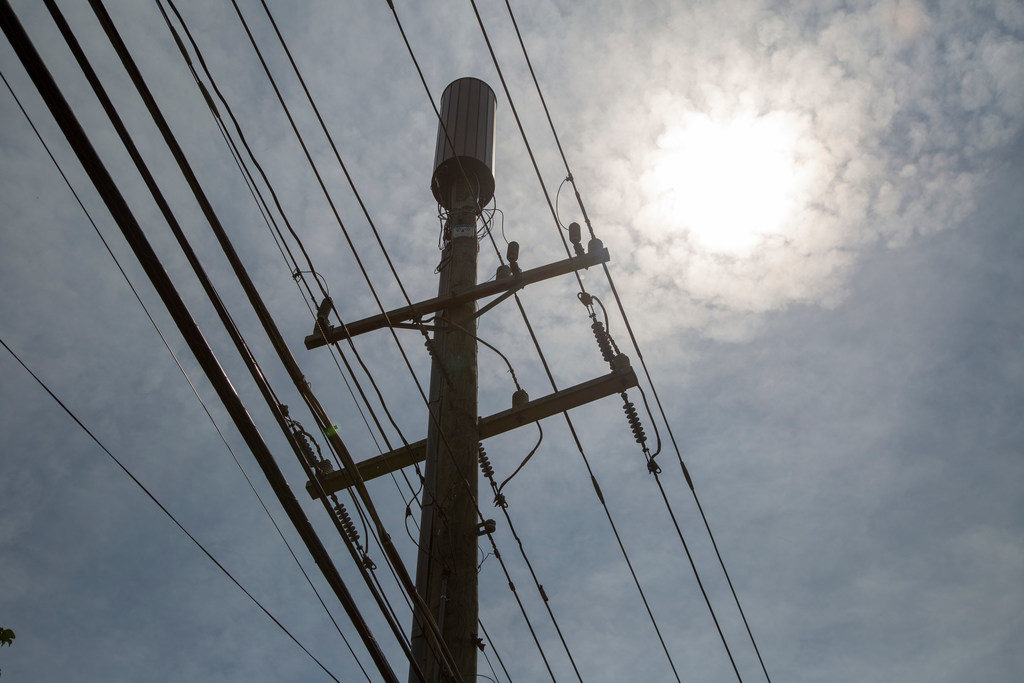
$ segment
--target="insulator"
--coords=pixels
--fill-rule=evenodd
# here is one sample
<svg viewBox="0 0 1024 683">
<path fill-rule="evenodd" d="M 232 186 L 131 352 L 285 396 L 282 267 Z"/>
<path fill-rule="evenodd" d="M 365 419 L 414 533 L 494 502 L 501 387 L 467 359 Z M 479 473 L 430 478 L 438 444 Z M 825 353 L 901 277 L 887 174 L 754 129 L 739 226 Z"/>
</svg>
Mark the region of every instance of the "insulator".
<svg viewBox="0 0 1024 683">
<path fill-rule="evenodd" d="M 512 270 L 507 264 L 502 264 L 497 267 L 495 278 L 496 280 L 500 280 L 508 278 L 513 276 Z"/>
<path fill-rule="evenodd" d="M 585 255 L 585 251 L 581 242 L 581 229 L 579 223 L 573 222 L 568 226 L 569 234 L 569 238 L 576 256 L 579 257 Z"/>
<path fill-rule="evenodd" d="M 587 249 L 588 253 L 595 253 L 603 248 L 603 243 L 599 238 L 594 237 L 589 240 Z"/>
<path fill-rule="evenodd" d="M 506 257 L 510 263 L 514 263 L 518 261 L 519 253 L 519 243 L 516 241 L 512 241 L 508 243 Z"/>
<path fill-rule="evenodd" d="M 618 353 L 610 362 L 611 369 L 615 371 L 626 371 L 630 366 L 629 357 L 622 353 Z"/>
<path fill-rule="evenodd" d="M 317 461 L 316 466 L 317 472 L 322 476 L 326 476 L 334 471 L 334 465 L 330 461 L 325 458 L 321 458 Z"/>
<path fill-rule="evenodd" d="M 605 361 L 611 363 L 615 356 L 607 333 L 602 322 L 595 320 L 591 326 L 602 355 Z"/>
<path fill-rule="evenodd" d="M 481 469 L 485 477 L 489 480 L 493 480 L 494 475 L 494 471 L 482 443 L 477 446 L 479 450 L 478 458 Z"/>
<path fill-rule="evenodd" d="M 313 468 L 317 468 L 318 463 L 308 439 L 304 433 L 300 431 L 293 431 L 293 436 L 301 454 L 309 467 Z"/>
<path fill-rule="evenodd" d="M 316 320 L 317 324 L 322 330 L 326 330 L 329 325 L 328 318 L 329 313 L 333 304 L 332 300 L 330 296 L 326 296 L 319 305 L 316 315 Z"/>
<path fill-rule="evenodd" d="M 581 228 L 578 222 L 573 222 L 568 225 L 569 238 L 570 242 L 574 244 L 581 243 Z"/>
<path fill-rule="evenodd" d="M 623 408 L 635 439 L 637 443 L 643 445 L 646 441 L 646 436 L 635 406 L 631 401 L 624 400 Z"/>
<path fill-rule="evenodd" d="M 441 360 L 437 352 L 436 346 L 433 339 L 431 337 L 427 336 L 424 341 L 424 345 L 427 349 L 428 353 L 432 360 L 438 363 L 438 365 L 443 367 Z"/>
<path fill-rule="evenodd" d="M 515 391 L 512 396 L 512 407 L 517 408 L 522 406 L 529 402 L 529 395 L 525 390 L 520 388 Z"/>
<path fill-rule="evenodd" d="M 339 502 L 335 507 L 335 511 L 338 516 L 341 525 L 344 532 L 348 538 L 353 544 L 358 545 L 360 538 L 359 534 L 344 504 Z"/>
</svg>

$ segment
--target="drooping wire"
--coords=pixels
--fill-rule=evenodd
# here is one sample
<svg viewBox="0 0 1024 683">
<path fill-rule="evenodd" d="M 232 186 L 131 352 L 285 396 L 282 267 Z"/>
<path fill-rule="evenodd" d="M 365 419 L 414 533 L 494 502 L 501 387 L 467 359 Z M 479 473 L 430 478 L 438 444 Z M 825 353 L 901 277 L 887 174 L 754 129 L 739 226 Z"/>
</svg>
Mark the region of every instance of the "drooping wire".
<svg viewBox="0 0 1024 683">
<path fill-rule="evenodd" d="M 676 440 L 649 370 L 640 349 L 607 263 L 601 265 L 614 297 L 635 351 L 643 369 L 676 455 L 685 480 L 697 506 L 721 568 L 726 579 L 752 645 L 766 679 L 771 680 L 759 648 L 709 524 Z M 567 174 L 567 179 L 571 184 L 581 212 L 591 237 L 596 237 L 594 230 L 581 195 L 577 186 L 544 96 L 509 0 L 505 0 L 505 4 L 533 82 L 544 110 L 547 121 Z"/>
<path fill-rule="evenodd" d="M 339 679 L 296 638 L 270 611 L 237 580 L 233 575 L 154 495 L 95 435 L 75 414 L 20 357 L 1 337 L 0 343 L 22 367 L 59 406 L 100 448 L 132 481 L 188 538 L 223 573 L 301 649 L 333 680 L 340 683 Z"/>
<path fill-rule="evenodd" d="M 538 429 L 538 438 L 537 442 L 511 474 L 499 484 L 495 490 L 495 497 L 499 496 L 504 488 L 526 465 L 538 450 L 543 440 L 543 430 L 539 421 L 535 422 Z"/>
<path fill-rule="evenodd" d="M 4 75 L 0 72 L 0 77 L 11 94 L 26 120 L 67 186 L 137 301 L 166 349 L 192 391 L 227 450 L 304 577 L 362 672 L 369 681 L 368 673 L 322 597 L 299 560 L 290 543 L 285 536 L 245 470 L 191 379 L 170 346 L 168 341 L 124 269 L 65 173 Z"/>
</svg>

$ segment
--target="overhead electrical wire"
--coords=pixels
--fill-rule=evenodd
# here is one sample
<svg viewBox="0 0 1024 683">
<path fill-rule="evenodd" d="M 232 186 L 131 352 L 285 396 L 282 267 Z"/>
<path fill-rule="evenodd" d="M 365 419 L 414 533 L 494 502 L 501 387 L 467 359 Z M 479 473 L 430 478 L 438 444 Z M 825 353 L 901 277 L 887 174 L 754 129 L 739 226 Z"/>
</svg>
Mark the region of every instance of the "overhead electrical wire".
<svg viewBox="0 0 1024 683">
<path fill-rule="evenodd" d="M 285 109 L 293 128 L 293 129 L 300 141 L 308 160 L 313 168 L 315 174 L 316 174 L 327 199 L 332 206 L 333 210 L 333 203 L 330 198 L 329 194 L 326 192 L 326 188 L 323 184 L 323 180 L 319 178 L 319 174 L 310 156 L 308 151 L 305 146 L 300 134 L 295 126 L 290 114 L 287 109 L 287 107 L 281 97 L 276 85 L 273 80 L 273 78 L 270 74 L 256 44 L 249 29 L 236 5 L 235 7 L 236 11 L 246 30 L 248 36 L 261 61 L 268 76 L 271 80 L 271 82 L 274 87 L 275 91 L 278 95 L 278 99 L 280 100 L 282 105 Z M 167 2 L 171 8 L 175 12 L 179 19 L 179 21 L 182 21 L 180 14 L 178 14 L 173 2 Z M 529 619 L 525 612 L 525 608 L 520 604 L 521 610 L 525 619 L 529 622 Z M 415 381 L 415 373 L 412 373 L 411 364 L 410 366 L 407 357 L 406 359 L 406 363 Z M 335 214 L 338 220 L 340 225 L 344 232 L 344 226 L 339 217 L 335 209 Z M 367 281 L 371 288 L 371 291 L 373 291 L 373 287 L 368 278 L 368 274 L 367 276 L 364 269 L 364 276 L 366 277 Z M 364 364 L 364 370 L 368 375 L 371 380 L 371 384 L 373 382 L 372 377 L 369 373 L 368 369 L 366 369 Z M 418 384 L 418 379 L 417 384 L 421 394 L 426 402 L 426 396 L 423 394 L 422 389 Z M 383 311 L 383 307 L 381 306 L 379 298 L 377 298 L 375 291 L 374 296 Z M 398 342 L 397 337 L 395 337 L 396 345 L 397 343 L 400 350 L 401 350 L 401 346 Z M 535 641 L 539 649 L 542 651 L 539 641 Z M 479 510 L 479 508 L 477 508 L 478 515 L 483 518 L 482 514 Z M 464 482 L 468 487 L 468 481 L 466 481 L 464 476 L 462 476 Z M 355 255 L 358 261 L 358 253 L 354 251 L 354 257 Z M 354 245 L 350 242 L 350 247 L 354 250 Z M 493 546 L 494 545 L 494 541 L 492 537 L 490 540 Z M 186 26 L 185 28 L 187 34 L 189 33 Z M 383 401 L 383 397 L 381 395 L 380 400 Z M 194 40 L 193 42 L 193 47 L 195 48 Z M 293 231 L 293 236 L 297 237 Z M 394 337 L 394 333 L 392 330 L 392 334 Z M 351 346 L 351 338 L 349 342 Z M 401 437 L 401 433 L 399 430 L 399 434 Z M 205 70 L 205 64 L 203 64 L 204 68 Z M 404 351 L 402 351 L 404 358 Z M 397 430 L 397 423 L 395 426 Z M 189 36 L 189 37 L 191 41 L 191 36 Z M 208 76 L 209 76 L 208 70 L 207 72 Z M 407 441 L 405 445 L 408 445 Z M 352 348 L 354 349 L 354 345 Z M 350 469 L 354 469 L 354 467 Z M 386 411 L 386 404 L 385 409 Z M 201 62 L 202 65 L 202 59 Z M 379 395 L 379 389 L 378 392 Z"/>
<path fill-rule="evenodd" d="M 285 112 L 291 126 L 316 177 L 326 199 L 331 207 L 333 213 L 349 245 L 362 273 L 381 312 L 386 316 L 386 312 L 366 271 L 352 241 L 351 240 L 331 197 L 302 137 L 274 79 L 250 30 L 235 0 L 231 0 L 234 8 L 257 55 L 281 105 Z M 429 406 L 429 402 L 418 380 L 393 328 L 389 326 L 389 330 L 397 346 L 401 353 L 425 404 Z M 457 473 L 469 491 L 474 502 L 478 516 L 483 521 L 484 517 L 476 502 L 475 490 L 470 484 L 464 472 L 462 472 L 457 462 L 453 461 Z M 546 664 L 546 658 L 539 640 L 535 636 L 534 640 Z M 450 458 L 451 456 L 451 450 L 443 431 L 440 434 L 448 452 Z M 533 630 L 532 625 L 529 624 L 529 618 L 520 602 L 521 611 L 532 633 Z M 491 534 L 487 534 L 492 545 L 496 550 L 496 544 Z M 386 255 L 386 248 L 380 240 L 378 235 L 378 241 L 379 245 Z M 403 293 L 406 297 L 408 304 L 412 304 L 402 286 Z M 508 572 L 499 556 L 499 562 L 502 566 L 503 570 Z M 393 270 L 393 275 L 398 278 L 397 272 Z M 352 185 L 353 192 L 357 192 L 353 183 Z M 351 337 L 348 337 L 351 346 Z M 430 418 L 435 419 L 432 413 Z M 293 61 L 293 67 L 296 68 Z M 369 217 L 367 213 L 368 221 Z M 375 234 L 376 230 L 374 226 Z"/>
<path fill-rule="evenodd" d="M 7 1 L 0 2 L 0 24 L 23 65 L 140 262 L 200 365 L 204 370 L 303 540 L 348 613 L 375 663 L 386 680 L 397 680 L 332 561 L 288 486 L 270 451 L 223 370 L 142 231 L 139 224 L 72 111 Z"/>
<path fill-rule="evenodd" d="M 302 242 L 290 222 L 271 181 L 253 152 L 230 105 L 222 94 L 207 65 L 202 53 L 173 2 L 169 2 L 169 6 L 179 20 L 200 64 L 214 91 L 232 122 L 241 143 L 270 193 L 275 206 L 287 228 L 303 254 L 310 269 L 314 269 L 311 259 Z M 229 146 L 233 155 L 241 156 L 206 88 L 195 69 L 172 23 L 158 0 L 157 5 L 175 41 Z M 344 364 L 388 448 L 393 449 L 386 434 L 341 347 L 335 342 L 332 347 L 332 357 L 337 365 L 338 361 L 334 354 L 335 350 Z M 272 234 L 276 232 L 284 246 L 292 263 L 292 272 L 301 271 L 270 209 L 250 172 L 243 165 L 243 171 L 247 178 L 247 185 L 250 181 L 266 214 L 264 218 L 273 225 Z M 372 375 L 357 350 L 353 347 L 356 358 L 370 382 L 391 424 L 397 429 L 397 424 L 392 416 Z M 317 303 L 308 283 L 300 273 L 300 278 L 305 286 L 314 307 Z M 323 296 L 330 296 L 325 287 L 317 280 Z M 339 367 L 344 382 L 348 387 L 348 379 Z"/>
<path fill-rule="evenodd" d="M 269 180 L 256 159 L 251 149 L 246 142 L 243 134 L 238 122 L 231 110 L 230 106 L 224 98 L 216 84 L 206 65 L 201 53 L 192 36 L 188 29 L 187 25 L 185 25 L 183 19 L 177 9 L 173 4 L 174 3 L 169 3 L 172 11 L 174 11 L 177 17 L 182 24 L 183 28 L 195 51 L 199 60 L 201 65 L 206 73 L 207 77 L 210 79 L 212 87 L 218 96 L 221 100 L 227 112 L 231 118 L 236 130 L 252 161 L 257 167 L 269 189 L 273 197 L 278 209 L 286 223 L 288 223 L 286 214 L 284 212 L 283 208 L 277 198 L 277 197 Z M 191 70 L 191 62 L 188 57 L 184 50 L 183 46 L 178 38 L 174 29 L 173 25 L 171 25 L 168 18 L 164 12 L 162 6 L 161 7 L 158 2 L 158 7 L 160 7 L 161 12 L 164 16 L 164 18 L 168 25 L 168 27 L 175 36 L 176 43 L 177 43 L 182 51 L 182 53 L 186 60 L 189 64 Z M 350 366 L 349 369 L 350 373 L 352 375 L 357 387 L 362 395 L 364 400 L 373 416 L 373 410 L 371 406 L 366 398 L 365 394 L 362 394 L 362 390 L 359 386 L 358 380 L 352 372 Z M 289 230 L 295 239 L 299 241 L 300 248 L 302 249 L 303 253 L 307 255 L 307 261 L 308 259 L 308 254 L 306 254 L 305 249 L 301 245 L 301 241 L 298 236 L 293 229 L 292 231 L 290 224 L 288 224 Z M 192 69 L 192 72 L 197 81 L 197 83 L 205 95 L 205 88 L 202 83 L 198 78 L 198 74 L 195 73 L 194 69 Z M 207 101 L 210 105 L 215 117 L 219 120 L 219 115 L 207 96 Z M 383 431 L 378 420 L 374 416 L 374 419 L 377 423 L 378 427 L 381 431 L 383 437 L 387 442 L 387 435 Z M 413 496 L 415 498 L 416 494 L 411 485 L 406 477 L 406 484 L 408 485 Z M 228 138 L 229 144 L 234 150 L 233 156 L 240 154 L 230 141 Z M 364 363 L 363 365 L 364 369 L 367 373 L 372 383 L 373 379 Z M 339 347 L 338 351 L 344 361 L 344 354 Z M 249 175 L 249 179 L 253 184 L 255 188 L 255 180 L 251 178 L 251 175 Z M 377 390 L 378 396 L 382 402 L 383 398 L 380 394 L 379 390 Z M 342 374 L 343 380 L 344 378 L 347 386 L 348 382 L 345 378 L 343 372 Z M 382 403 L 383 407 L 387 411 L 386 403 Z M 417 468 L 417 473 L 420 477 L 421 480 L 423 475 L 419 475 L 418 465 Z M 396 425 L 392 417 L 392 423 L 394 424 L 397 430 L 397 423 Z M 266 204 L 264 200 L 263 205 L 265 208 Z M 282 241 L 284 239 L 283 234 L 281 237 Z M 325 297 L 327 294 L 325 291 L 324 293 Z M 269 212 L 269 208 L 267 208 L 267 212 Z M 311 261 L 310 265 L 311 269 L 312 267 Z M 354 346 L 352 351 L 355 351 Z M 335 359 L 336 364 L 338 359 Z M 346 365 L 347 367 L 347 361 L 345 361 Z M 404 471 L 403 473 L 402 473 L 405 478 Z M 397 481 L 395 481 L 395 482 L 397 486 Z M 271 220 L 273 220 L 271 215 Z M 291 253 L 289 249 L 289 254 Z M 349 390 L 351 393 L 351 388 Z M 392 476 L 393 480 L 395 478 Z M 258 192 L 258 188 L 256 191 Z M 358 351 L 357 354 L 358 359 Z M 360 413 L 362 412 L 360 409 Z M 390 443 L 388 446 L 390 447 Z M 340 365 L 339 370 L 340 372 Z M 358 402 L 357 405 L 358 408 Z"/>
<path fill-rule="evenodd" d="M 219 223 L 176 142 L 132 60 L 101 3 L 92 3 L 98 17 L 103 25 L 137 88 L 142 96 L 169 146 L 172 150 L 206 216 L 214 230 L 232 265 L 274 345 L 294 380 L 301 375 L 296 368 L 289 366 L 290 354 L 286 357 L 280 352 L 287 349 L 247 275 L 237 258 Z M 404 641 L 404 633 L 399 625 L 391 619 L 387 619 L 400 643 Z M 322 496 L 323 503 L 337 526 L 338 522 L 325 496 Z M 319 482 L 300 455 L 299 460 L 307 470 L 307 474 L 313 482 Z M 389 611 L 394 612 L 387 603 L 386 596 L 378 596 L 377 600 L 382 600 L 386 618 Z M 319 407 L 305 395 L 303 397 L 312 410 Z M 281 420 L 274 404 L 280 402 L 267 400 L 276 416 Z M 317 419 L 322 429 L 324 420 Z M 315 409 L 313 417 L 318 418 Z M 371 585 L 371 593 L 376 593 Z"/>
<path fill-rule="evenodd" d="M 681 680 L 679 676 L 653 613 L 611 514 L 592 468 L 570 418 L 567 412 L 563 412 L 563 416 L 566 421 L 578 451 L 584 462 L 596 494 L 611 527 L 616 540 L 663 650 L 677 681 Z M 398 29 L 436 116 L 449 144 L 451 140 L 426 80 L 393 2 L 387 0 Z M 556 392 L 558 388 L 519 296 L 515 293 L 514 297 L 552 387 Z M 504 263 L 496 244 L 493 244 L 499 260 Z M 582 281 L 578 272 L 576 272 L 577 280 L 582 290 Z M 466 177 L 465 171 L 459 162 L 460 172 Z M 567 252 L 571 256 L 566 242 L 562 238 Z"/>
<path fill-rule="evenodd" d="M 188 374 L 171 348 L 168 341 L 94 220 L 65 173 L 4 75 L 0 72 L 0 76 L 15 102 L 68 188 L 137 301 L 214 428 L 267 516 L 308 584 L 312 590 L 358 666 L 366 678 L 370 680 L 365 668 L 299 559 L 246 472 Z"/>
<path fill-rule="evenodd" d="M 339 679 L 296 638 L 270 611 L 237 580 L 234 576 L 163 504 L 95 435 L 51 389 L 20 357 L 1 337 L 0 343 L 22 367 L 59 406 L 100 448 L 133 482 L 188 538 L 195 546 L 257 606 L 333 680 L 340 683 Z"/>
<path fill-rule="evenodd" d="M 477 6 L 475 0 L 470 0 L 470 2 L 494 65 L 496 69 L 515 119 L 521 136 L 525 145 L 535 172 L 552 215 L 556 223 L 556 228 L 560 238 L 568 253 L 568 245 L 562 232 L 557 212 L 551 200 L 524 129 L 517 112 L 508 87 L 504 77 Z M 703 588 L 703 584 L 681 531 L 676 521 L 674 512 L 667 497 L 663 495 L 664 502 L 682 543 L 686 555 L 689 560 L 694 574 L 713 620 L 730 663 L 738 680 L 743 681 L 718 620 L 709 598 Z M 633 333 L 620 298 L 612 280 L 607 264 L 602 264 L 606 276 L 621 313 L 639 359 L 640 359 L 660 410 L 663 420 L 668 425 L 664 410 L 658 397 L 648 370 Z M 582 202 L 566 160 L 568 179 L 572 184 L 576 193 L 577 199 L 580 204 L 592 238 L 596 238 L 588 216 L 582 206 Z M 693 492 L 692 484 L 686 472 L 677 446 L 676 452 L 687 479 L 687 482 Z M 516 30 L 525 56 L 529 57 L 516 23 Z M 531 62 L 530 70 L 538 89 L 540 91 Z M 510 12 L 510 16 L 515 16 L 511 14 L 511 7 L 506 0 L 506 4 Z M 651 472 L 657 477 L 655 469 L 651 468 Z M 580 280 L 581 293 L 585 293 Z M 674 436 L 671 440 L 675 446 Z M 652 414 L 652 425 L 655 421 Z M 661 485 L 659 479 L 658 481 L 659 488 Z M 554 132 L 553 122 L 551 128 Z M 562 152 L 560 144 L 558 149 Z M 565 162 L 564 152 L 562 156 Z M 545 113 L 547 109 L 545 102 Z M 708 527 L 709 535 L 711 529 Z M 721 566 L 724 568 L 724 561 Z M 755 650 L 757 650 L 755 642 Z"/>
<path fill-rule="evenodd" d="M 284 344 L 259 296 L 233 249 L 197 179 L 125 45 L 101 3 L 92 3 L 99 20 L 177 162 L 204 214 L 210 224 L 268 335 L 293 379 L 302 374 L 296 368 L 288 366 L 287 358 L 281 351 Z M 283 415 L 283 406 L 270 387 L 264 375 L 239 338 L 228 316 L 220 303 L 194 255 L 189 259 L 239 349 L 273 414 L 306 474 L 312 481 L 319 483 L 312 462 L 307 462 Z M 325 495 L 323 503 L 375 599 L 382 608 L 385 618 L 399 642 L 409 654 L 401 627 L 390 615 L 391 609 L 385 596 L 378 593 L 357 549 L 353 546 Z M 159 197 L 159 191 L 151 180 L 146 181 L 166 216 L 170 215 Z M 187 256 L 192 252 L 179 228 L 175 234 Z M 144 176 L 149 176 L 136 152 L 133 157 Z M 304 395 L 304 400 L 317 417 L 315 401 Z M 104 106 L 114 122 L 116 114 L 108 104 Z M 99 96 L 102 89 L 93 77 L 92 82 Z M 119 133 L 124 141 L 127 135 L 120 127 Z M 168 217 L 169 224 L 174 228 L 173 217 Z M 131 151 L 130 138 L 125 141 Z"/>
<path fill-rule="evenodd" d="M 641 352 L 624 307 L 607 264 L 601 264 L 619 309 L 633 346 L 652 391 L 655 401 L 667 430 L 683 474 L 697 506 L 716 555 L 765 677 L 770 682 L 770 677 L 745 613 L 725 564 L 686 466 L 649 370 Z M 513 10 L 509 0 L 505 0 L 505 4 L 551 131 L 567 174 L 566 179 L 572 185 L 576 199 L 591 236 L 595 236 L 591 222 L 554 124 Z"/>
<path fill-rule="evenodd" d="M 199 279 L 257 384 L 300 461 L 302 461 L 295 438 L 285 426 L 280 415 L 280 402 L 224 306 L 164 198 L 108 96 L 76 39 L 53 0 L 45 0 L 48 9 L 65 39 L 135 164 Z M 404 634 L 397 623 L 392 623 L 392 628 L 400 642 Z M 356 560 L 357 554 L 350 544 L 346 544 Z M 386 607 L 386 597 L 382 596 L 377 598 Z M 183 158 L 177 149 L 179 161 Z M 176 145 L 171 145 L 173 152 Z"/>
</svg>

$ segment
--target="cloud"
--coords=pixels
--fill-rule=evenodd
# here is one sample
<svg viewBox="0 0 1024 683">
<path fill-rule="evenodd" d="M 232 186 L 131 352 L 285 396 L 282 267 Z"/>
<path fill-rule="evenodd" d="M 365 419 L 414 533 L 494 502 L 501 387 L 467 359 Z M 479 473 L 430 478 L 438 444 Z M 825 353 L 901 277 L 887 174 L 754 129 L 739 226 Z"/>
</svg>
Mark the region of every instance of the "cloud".
<svg viewBox="0 0 1024 683">
<path fill-rule="evenodd" d="M 673 320 L 717 339 L 747 339 L 766 314 L 799 302 L 830 306 L 841 300 L 849 273 L 866 247 L 879 242 L 897 249 L 911 244 L 916 237 L 959 225 L 974 208 L 978 194 L 1004 166 L 1002 151 L 1019 138 L 1024 118 L 1024 43 L 1014 33 L 1021 17 L 1013 3 L 929 4 L 905 1 L 864 4 L 853 10 L 805 3 L 782 12 L 767 2 L 706 3 L 661 18 L 640 43 L 606 27 L 623 23 L 610 20 L 587 45 L 576 44 L 563 54 L 576 78 L 567 85 L 571 99 L 598 103 L 583 115 L 584 125 L 568 133 L 586 166 L 578 172 L 602 222 L 598 230 L 611 245 L 629 290 L 652 292 L 642 303 L 645 321 L 666 332 L 656 321 L 674 301 Z M 751 225 L 759 245 L 740 254 L 711 248 L 695 235 L 681 207 L 665 200 L 665 188 L 673 179 L 657 178 L 667 142 L 700 118 L 728 124 L 747 117 L 767 131 L 772 121 L 784 120 L 792 133 L 792 171 L 798 186 L 784 221 L 771 229 Z M 737 191 L 731 201 L 742 205 L 760 193 L 761 185 L 748 184 L 748 192 Z M 601 144 L 598 149 L 581 139 L 582 133 Z M 1000 24 L 987 20 L 994 10 Z M 773 182 L 766 172 L 760 184 Z M 756 216 L 755 204 L 744 215 Z"/>
</svg>

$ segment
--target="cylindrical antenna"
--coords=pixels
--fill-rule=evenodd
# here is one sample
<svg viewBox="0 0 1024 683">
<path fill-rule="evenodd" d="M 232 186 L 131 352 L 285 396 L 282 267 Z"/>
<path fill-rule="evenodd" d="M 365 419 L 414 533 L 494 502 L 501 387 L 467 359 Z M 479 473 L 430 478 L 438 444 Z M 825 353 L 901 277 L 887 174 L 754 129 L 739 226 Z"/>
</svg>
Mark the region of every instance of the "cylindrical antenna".
<svg viewBox="0 0 1024 683">
<path fill-rule="evenodd" d="M 433 194 L 438 203 L 448 211 L 454 208 L 453 196 L 459 185 L 467 180 L 477 206 L 480 210 L 492 199 L 495 187 L 494 168 L 496 96 L 487 84 L 477 78 L 465 77 L 453 81 L 443 92 L 439 110 L 441 119 L 439 123 L 431 188 Z"/>
</svg>

